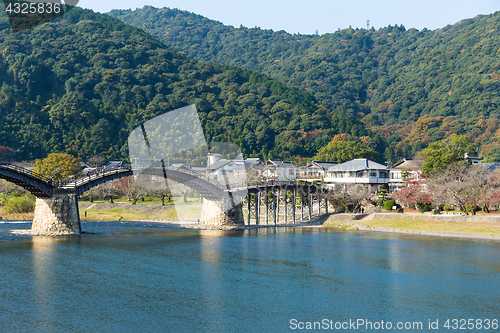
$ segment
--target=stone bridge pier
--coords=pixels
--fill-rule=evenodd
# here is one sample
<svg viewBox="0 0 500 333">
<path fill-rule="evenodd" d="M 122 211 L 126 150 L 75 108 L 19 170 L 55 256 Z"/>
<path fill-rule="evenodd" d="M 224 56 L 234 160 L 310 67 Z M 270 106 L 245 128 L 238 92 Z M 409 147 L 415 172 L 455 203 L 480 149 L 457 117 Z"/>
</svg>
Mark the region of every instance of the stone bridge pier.
<svg viewBox="0 0 500 333">
<path fill-rule="evenodd" d="M 78 205 L 78 196 L 75 188 L 74 192 L 65 191 L 60 193 L 55 192 L 51 198 L 37 198 L 36 203 L 34 217 L 32 227 L 32 235 L 39 235 L 56 236 L 65 235 L 81 235 L 81 229 Z"/>
<path fill-rule="evenodd" d="M 244 227 L 244 221 L 242 209 L 242 203 L 236 204 L 236 206 L 230 198 L 224 198 L 220 200 L 211 200 L 203 197 L 203 203 L 200 223 L 210 228 L 219 229 L 231 229 L 237 227 Z"/>
</svg>

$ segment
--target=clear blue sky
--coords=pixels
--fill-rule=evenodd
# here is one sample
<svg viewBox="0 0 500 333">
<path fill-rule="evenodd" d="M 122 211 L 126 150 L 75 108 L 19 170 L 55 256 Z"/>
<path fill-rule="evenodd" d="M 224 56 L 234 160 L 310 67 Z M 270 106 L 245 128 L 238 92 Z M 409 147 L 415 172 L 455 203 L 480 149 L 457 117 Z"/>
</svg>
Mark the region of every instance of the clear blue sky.
<svg viewBox="0 0 500 333">
<path fill-rule="evenodd" d="M 286 0 L 151 0 L 80 0 L 78 6 L 92 9 L 101 12 L 106 12 L 114 9 L 141 8 L 145 5 L 183 9 L 220 21 L 227 25 L 252 27 L 258 26 L 264 29 L 283 30 L 293 33 L 313 34 L 317 28 L 320 34 L 330 32 L 349 27 L 366 28 L 367 18 L 376 29 L 389 25 L 402 24 L 408 29 L 413 28 L 421 29 L 425 27 L 429 29 L 437 29 L 455 23 L 461 19 L 474 17 L 479 14 L 489 14 L 500 10 L 500 1 L 496 0 L 362 0 L 355 1 L 343 0 L 316 0 L 308 1 Z"/>
</svg>

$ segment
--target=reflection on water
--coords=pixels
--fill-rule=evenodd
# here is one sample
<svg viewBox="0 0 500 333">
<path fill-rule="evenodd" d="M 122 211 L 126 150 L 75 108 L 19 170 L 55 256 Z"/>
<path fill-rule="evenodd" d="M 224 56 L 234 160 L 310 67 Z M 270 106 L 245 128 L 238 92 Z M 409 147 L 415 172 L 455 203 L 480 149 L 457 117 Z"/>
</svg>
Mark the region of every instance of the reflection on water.
<svg viewBox="0 0 500 333">
<path fill-rule="evenodd" d="M 108 222 L 84 222 L 84 229 L 90 233 L 79 237 L 58 238 L 46 237 L 11 237 L 5 232 L 9 229 L 29 228 L 29 225 L 0 225 L 0 313 L 0 331 L 13 332 L 140 332 L 290 332 L 289 321 L 294 318 L 301 321 L 315 321 L 327 318 L 339 321 L 359 318 L 390 321 L 423 321 L 439 318 L 493 318 L 499 314 L 500 280 L 500 244 L 490 241 L 465 240 L 315 228 L 283 228 L 255 229 L 242 231 L 182 230 L 159 224 Z"/>
<path fill-rule="evenodd" d="M 33 260 L 32 264 L 34 273 L 33 280 L 33 285 L 32 292 L 35 299 L 36 313 L 35 321 L 40 322 L 46 321 L 51 322 L 53 319 L 53 315 L 56 311 L 54 302 L 52 300 L 53 287 L 56 282 L 53 270 L 52 269 L 56 255 L 55 243 L 60 242 L 60 238 L 39 236 L 35 236 L 32 240 L 32 252 Z"/>
</svg>

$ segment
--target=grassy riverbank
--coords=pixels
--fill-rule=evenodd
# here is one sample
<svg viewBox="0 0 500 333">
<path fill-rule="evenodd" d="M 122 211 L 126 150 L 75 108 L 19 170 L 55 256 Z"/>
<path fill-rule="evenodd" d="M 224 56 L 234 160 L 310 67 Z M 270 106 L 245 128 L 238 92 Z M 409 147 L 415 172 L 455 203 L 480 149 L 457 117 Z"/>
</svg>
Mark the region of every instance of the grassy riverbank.
<svg viewBox="0 0 500 333">
<path fill-rule="evenodd" d="M 110 203 L 107 201 L 95 201 L 91 203 L 87 201 L 79 201 L 79 207 L 80 219 L 97 221 L 101 220 L 106 221 L 118 221 L 122 220 L 131 221 L 149 220 L 166 221 L 196 221 L 201 214 L 202 204 L 197 198 L 188 198 L 186 203 L 182 202 L 169 203 L 164 206 L 159 203 L 143 202 L 139 201 L 133 206 L 131 202 L 125 201 L 115 201 L 115 203 Z M 7 220 L 21 220 L 32 221 L 34 217 L 34 213 L 7 214 L 0 206 L 0 219 Z"/>
<path fill-rule="evenodd" d="M 324 224 L 324 226 L 351 229 L 379 231 L 401 233 L 452 237 L 500 239 L 500 218 L 496 221 L 480 221 L 481 217 L 471 218 L 466 222 L 455 222 L 451 216 L 448 221 L 446 217 L 440 217 L 441 221 L 422 214 L 418 214 L 391 216 L 383 217 L 383 214 L 368 215 L 363 217 L 354 215 L 342 214 L 336 214 L 331 216 Z"/>
<path fill-rule="evenodd" d="M 33 220 L 34 216 L 34 214 L 33 212 L 29 213 L 16 213 L 10 214 L 3 211 L 3 208 L 0 208 L 0 220 L 18 220 L 22 221 L 27 220 Z"/>
<path fill-rule="evenodd" d="M 81 220 L 92 220 L 96 221 L 103 220 L 112 221 L 127 220 L 132 221 L 147 220 L 170 221 L 196 221 L 199 217 L 201 213 L 202 203 L 199 202 L 199 199 L 189 199 L 186 203 L 182 202 L 170 203 L 163 206 L 158 203 L 138 203 L 133 205 L 129 202 L 117 202 L 112 204 L 108 202 L 80 202 L 79 207 L 80 216 Z"/>
</svg>

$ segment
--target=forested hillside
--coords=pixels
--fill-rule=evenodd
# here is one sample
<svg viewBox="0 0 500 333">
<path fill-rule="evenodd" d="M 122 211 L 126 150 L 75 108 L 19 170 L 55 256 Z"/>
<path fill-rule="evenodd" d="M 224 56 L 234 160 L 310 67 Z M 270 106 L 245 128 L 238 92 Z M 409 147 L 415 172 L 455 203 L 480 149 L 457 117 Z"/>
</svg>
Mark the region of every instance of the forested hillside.
<svg viewBox="0 0 500 333">
<path fill-rule="evenodd" d="M 319 103 L 334 111 L 344 111 L 360 119 L 387 139 L 401 157 L 409 157 L 429 144 L 453 133 L 466 134 L 482 149 L 481 155 L 500 162 L 499 126 L 500 108 L 500 13 L 463 20 L 437 30 L 407 30 L 402 26 L 390 26 L 379 30 L 347 29 L 324 35 L 294 35 L 281 31 L 263 30 L 259 28 L 234 28 L 195 14 L 174 9 L 158 9 L 147 6 L 139 10 L 114 10 L 110 14 L 125 22 L 142 28 L 175 49 L 185 52 L 189 56 L 203 61 L 231 64 L 259 71 L 312 94 Z"/>
<path fill-rule="evenodd" d="M 165 112 L 190 104 L 196 104 L 208 141 L 228 141 L 238 143 L 247 156 L 292 158 L 298 156 L 311 157 L 337 134 L 346 133 L 356 138 L 361 137 L 382 156 L 388 145 L 357 119 L 344 113 L 334 112 L 321 105 L 310 95 L 261 74 L 231 66 L 200 63 L 174 51 L 141 30 L 127 25 L 114 18 L 82 9 L 75 9 L 58 20 L 27 31 L 11 34 L 7 20 L 0 22 L 0 76 L 2 84 L 0 91 L 0 151 L 11 157 L 13 148 L 16 159 L 30 159 L 43 157 L 52 152 L 65 152 L 85 158 L 97 155 L 107 158 L 128 158 L 127 138 L 131 130 L 143 122 Z"/>
</svg>

